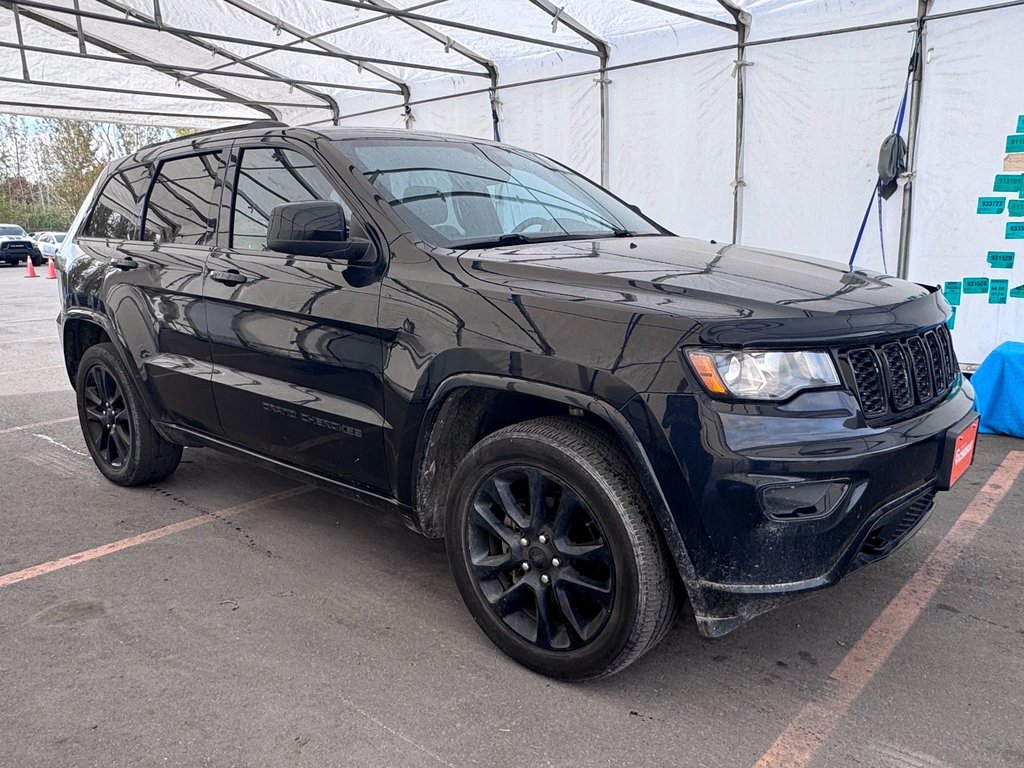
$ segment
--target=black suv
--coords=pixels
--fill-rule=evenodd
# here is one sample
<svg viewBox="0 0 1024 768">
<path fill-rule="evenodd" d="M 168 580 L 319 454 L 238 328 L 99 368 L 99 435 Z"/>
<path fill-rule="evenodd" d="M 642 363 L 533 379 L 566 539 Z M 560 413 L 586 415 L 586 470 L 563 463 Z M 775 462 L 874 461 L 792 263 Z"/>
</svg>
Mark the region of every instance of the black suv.
<svg viewBox="0 0 1024 768">
<path fill-rule="evenodd" d="M 215 447 L 397 511 L 427 537 L 445 537 L 454 579 L 477 623 L 504 652 L 531 669 L 568 680 L 595 677 L 621 669 L 660 641 L 688 597 L 703 635 L 720 636 L 790 597 L 833 584 L 845 574 L 889 554 L 921 526 L 938 491 L 949 487 L 971 463 L 976 425 L 972 391 L 959 372 L 946 324 L 950 309 L 937 289 L 808 259 L 677 237 L 589 180 L 542 156 L 489 141 L 407 131 L 290 128 L 264 124 L 171 140 L 111 164 L 83 206 L 59 256 L 63 348 L 87 443 L 100 472 L 122 486 L 157 481 L 176 469 L 184 445 Z"/>
</svg>

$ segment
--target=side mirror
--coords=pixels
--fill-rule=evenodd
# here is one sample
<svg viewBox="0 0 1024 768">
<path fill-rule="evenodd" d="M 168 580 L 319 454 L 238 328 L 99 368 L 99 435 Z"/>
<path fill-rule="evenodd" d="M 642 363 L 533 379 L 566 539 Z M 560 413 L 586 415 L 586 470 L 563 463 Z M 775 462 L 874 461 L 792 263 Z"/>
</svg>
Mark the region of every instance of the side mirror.
<svg viewBox="0 0 1024 768">
<path fill-rule="evenodd" d="M 272 209 L 268 225 L 267 246 L 269 250 L 295 255 L 353 260 L 362 258 L 370 247 L 367 240 L 350 240 L 348 226 L 343 208 L 339 203 L 331 201 L 307 201 L 277 205 Z"/>
</svg>

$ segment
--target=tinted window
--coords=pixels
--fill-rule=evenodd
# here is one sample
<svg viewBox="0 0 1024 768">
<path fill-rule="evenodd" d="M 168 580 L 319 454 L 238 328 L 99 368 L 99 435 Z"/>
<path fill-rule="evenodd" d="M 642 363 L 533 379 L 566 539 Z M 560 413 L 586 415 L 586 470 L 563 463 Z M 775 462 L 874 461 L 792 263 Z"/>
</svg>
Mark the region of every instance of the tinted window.
<svg viewBox="0 0 1024 768">
<path fill-rule="evenodd" d="M 216 205 L 219 201 L 218 175 L 220 164 L 218 152 L 166 160 L 161 164 L 147 203 L 145 222 L 146 239 L 155 239 L 161 242 L 200 245 L 212 242 L 216 229 Z"/>
<path fill-rule="evenodd" d="M 339 143 L 410 228 L 429 243 L 455 247 L 497 245 L 502 238 L 510 244 L 523 241 L 664 234 L 663 230 L 593 182 L 541 156 L 507 147 L 466 142 L 396 139 L 346 140 Z"/>
<path fill-rule="evenodd" d="M 106 183 L 94 206 L 83 232 L 83 236 L 101 237 L 115 239 L 138 239 L 138 224 L 139 208 L 149 183 L 149 171 L 144 165 L 117 171 Z"/>
<path fill-rule="evenodd" d="M 344 206 L 347 218 L 352 213 L 325 176 L 302 154 L 291 150 L 275 148 L 255 148 L 243 150 L 240 158 L 234 196 L 231 233 L 232 248 L 251 250 L 266 250 L 268 224 L 271 211 L 275 206 L 285 203 L 319 200 L 332 200 Z"/>
</svg>

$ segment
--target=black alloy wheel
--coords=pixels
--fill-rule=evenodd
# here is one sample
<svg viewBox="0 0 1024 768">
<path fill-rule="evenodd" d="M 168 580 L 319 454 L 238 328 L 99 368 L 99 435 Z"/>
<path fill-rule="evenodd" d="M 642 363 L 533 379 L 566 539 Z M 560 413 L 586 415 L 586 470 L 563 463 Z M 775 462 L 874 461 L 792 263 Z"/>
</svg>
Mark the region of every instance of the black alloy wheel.
<svg viewBox="0 0 1024 768">
<path fill-rule="evenodd" d="M 135 486 L 160 480 L 171 474 L 179 464 L 182 454 L 182 446 L 169 441 L 160 434 L 147 417 L 141 394 L 113 344 L 107 342 L 88 347 L 79 362 L 75 378 L 75 388 L 80 422 L 86 445 L 98 469 L 111 481 L 121 486 Z"/>
<path fill-rule="evenodd" d="M 131 424 L 128 414 L 126 399 L 111 371 L 103 363 L 96 363 L 89 368 L 85 375 L 84 406 L 87 437 L 91 442 L 96 454 L 111 468 L 119 469 L 125 466 L 130 457 L 132 443 Z"/>
<path fill-rule="evenodd" d="M 546 650 L 575 650 L 588 644 L 607 623 L 615 596 L 615 565 L 602 528 L 579 493 L 559 478 L 541 468 L 521 466 L 504 469 L 489 476 L 476 492 L 468 535 L 468 549 L 476 580 L 496 616 L 521 637 Z"/>
<path fill-rule="evenodd" d="M 446 545 L 451 571 L 465 603 L 479 626 L 500 649 L 523 666 L 549 676 L 576 681 L 606 676 L 624 668 L 657 644 L 674 622 L 677 612 L 676 584 L 672 566 L 651 515 L 647 499 L 631 466 L 608 431 L 581 418 L 543 417 L 500 429 L 478 442 L 463 459 L 451 480 L 445 524 Z"/>
</svg>

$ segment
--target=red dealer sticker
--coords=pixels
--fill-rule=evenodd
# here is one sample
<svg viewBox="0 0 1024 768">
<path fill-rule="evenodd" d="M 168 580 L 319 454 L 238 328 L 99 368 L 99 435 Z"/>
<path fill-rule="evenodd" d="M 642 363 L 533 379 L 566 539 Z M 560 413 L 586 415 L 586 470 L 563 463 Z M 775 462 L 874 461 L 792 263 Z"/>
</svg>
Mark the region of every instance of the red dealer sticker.
<svg viewBox="0 0 1024 768">
<path fill-rule="evenodd" d="M 948 484 L 951 488 L 972 464 L 979 424 L 977 419 L 956 437 L 953 454 Z"/>
</svg>

